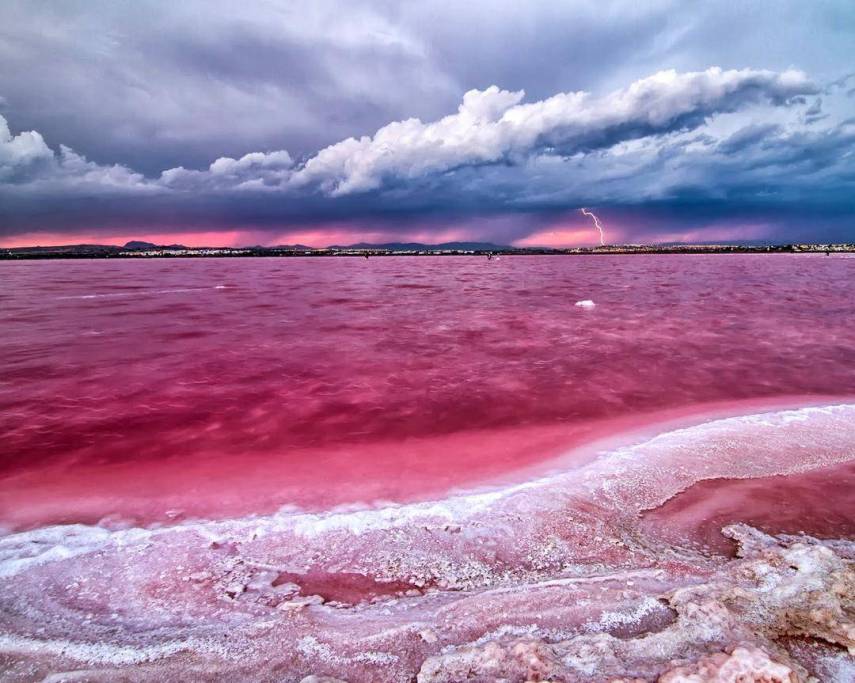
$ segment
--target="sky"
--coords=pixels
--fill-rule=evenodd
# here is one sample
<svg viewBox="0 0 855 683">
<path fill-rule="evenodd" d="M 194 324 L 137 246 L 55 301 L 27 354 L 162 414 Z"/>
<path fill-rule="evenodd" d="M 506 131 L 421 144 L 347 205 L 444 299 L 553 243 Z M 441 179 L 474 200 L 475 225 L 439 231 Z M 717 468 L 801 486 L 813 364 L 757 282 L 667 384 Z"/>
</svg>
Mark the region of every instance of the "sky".
<svg viewBox="0 0 855 683">
<path fill-rule="evenodd" d="M 711 2 L 572 0 L 522 3 L 500 0 L 398 2 L 350 0 L 283 1 L 3 0 L 0 17 L 0 246 L 147 241 L 219 246 L 473 240 L 525 246 L 583 246 L 600 242 L 586 207 L 601 219 L 607 243 L 694 242 L 855 242 L 855 4 L 850 0 Z"/>
</svg>

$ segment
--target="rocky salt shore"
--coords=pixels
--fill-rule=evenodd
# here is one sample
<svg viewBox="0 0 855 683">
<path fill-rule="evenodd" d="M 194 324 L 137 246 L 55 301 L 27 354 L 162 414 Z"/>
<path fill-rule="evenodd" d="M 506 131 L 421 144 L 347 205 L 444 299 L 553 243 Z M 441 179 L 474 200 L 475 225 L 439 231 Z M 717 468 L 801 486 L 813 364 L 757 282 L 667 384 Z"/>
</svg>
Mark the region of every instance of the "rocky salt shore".
<svg viewBox="0 0 855 683">
<path fill-rule="evenodd" d="M 598 683 L 624 681 L 702 682 L 781 681 L 849 683 L 855 677 L 855 542 L 846 527 L 838 540 L 821 527 L 807 533 L 769 532 L 783 500 L 790 513 L 824 506 L 851 519 L 851 498 L 835 499 L 823 482 L 852 482 L 853 406 L 807 408 L 716 420 L 667 433 L 603 454 L 581 467 L 496 490 L 469 493 L 439 501 L 314 514 L 286 509 L 273 515 L 141 527 L 113 518 L 96 525 L 60 525 L 0 535 L 0 679 L 6 683 L 81 681 L 253 681 L 275 683 L 341 680 L 349 682 L 555 681 Z M 707 543 L 708 506 L 692 518 L 684 501 L 697 505 L 697 482 L 717 482 L 715 518 L 761 519 L 767 531 L 738 522 L 720 526 L 724 544 Z M 728 482 L 751 480 L 751 498 Z"/>
<path fill-rule="evenodd" d="M 417 676 L 419 682 L 488 681 L 659 681 L 663 683 L 754 681 L 793 683 L 798 681 L 851 680 L 855 672 L 855 583 L 855 543 L 825 544 L 810 538 L 774 538 L 746 526 L 731 526 L 723 531 L 740 544 L 740 558 L 727 564 L 705 582 L 656 596 L 674 610 L 675 619 L 662 630 L 626 639 L 603 633 L 591 633 L 552 643 L 541 639 L 513 639 L 490 642 L 481 646 L 464 645 L 426 660 Z M 814 641 L 818 647 L 813 657 L 805 657 L 803 650 L 787 647 L 787 639 L 794 636 Z"/>
<path fill-rule="evenodd" d="M 163 635 L 180 636 L 180 625 L 147 634 L 133 645 L 108 645 L 105 640 L 133 623 L 105 630 L 95 614 L 82 623 L 76 637 L 101 635 L 101 642 L 16 637 L 7 633 L 0 638 L 4 681 L 72 681 L 237 680 L 322 682 L 341 681 L 417 681 L 423 683 L 470 681 L 642 682 L 683 683 L 754 681 L 773 682 L 852 681 L 855 668 L 855 542 L 822 541 L 808 537 L 770 536 L 744 525 L 732 525 L 723 532 L 739 544 L 739 556 L 706 573 L 672 569 L 634 576 L 631 572 L 514 586 L 509 590 L 470 592 L 450 600 L 438 593 L 387 598 L 348 607 L 321 598 L 279 601 L 276 618 L 258 615 L 253 624 L 234 623 L 234 630 L 188 628 L 183 640 L 162 641 Z M 596 596 L 619 611 L 600 613 L 595 622 L 579 623 L 580 611 Z M 463 634 L 477 622 L 488 623 L 497 617 L 508 622 L 471 642 Z M 276 591 L 272 586 L 245 585 L 242 592 L 257 599 Z M 423 603 L 419 608 L 400 610 L 408 599 Z M 377 629 L 379 615 L 387 616 L 387 630 Z M 649 587 L 675 585 L 671 590 L 648 592 Z M 245 609 L 247 600 L 232 603 Z"/>
</svg>

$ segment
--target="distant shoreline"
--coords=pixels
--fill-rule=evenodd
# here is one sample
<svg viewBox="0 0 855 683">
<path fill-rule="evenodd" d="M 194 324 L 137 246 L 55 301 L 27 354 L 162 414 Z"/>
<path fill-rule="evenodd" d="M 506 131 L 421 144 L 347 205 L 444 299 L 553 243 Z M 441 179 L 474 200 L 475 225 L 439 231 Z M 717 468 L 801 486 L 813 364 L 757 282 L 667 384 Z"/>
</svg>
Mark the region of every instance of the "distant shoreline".
<svg viewBox="0 0 855 683">
<path fill-rule="evenodd" d="M 834 244 L 732 245 L 621 245 L 566 249 L 502 247 L 490 248 L 445 248 L 433 245 L 420 245 L 415 248 L 391 248 L 376 246 L 312 248 L 262 247 L 231 248 L 225 247 L 202 247 L 194 248 L 177 246 L 137 248 L 133 249 L 108 245 L 37 246 L 0 249 L 0 260 L 67 259 L 101 259 L 112 258 L 135 259 L 147 258 L 272 257 L 350 257 L 419 256 L 476 256 L 577 255 L 581 256 L 643 254 L 751 254 L 776 253 L 855 253 L 855 243 Z"/>
</svg>

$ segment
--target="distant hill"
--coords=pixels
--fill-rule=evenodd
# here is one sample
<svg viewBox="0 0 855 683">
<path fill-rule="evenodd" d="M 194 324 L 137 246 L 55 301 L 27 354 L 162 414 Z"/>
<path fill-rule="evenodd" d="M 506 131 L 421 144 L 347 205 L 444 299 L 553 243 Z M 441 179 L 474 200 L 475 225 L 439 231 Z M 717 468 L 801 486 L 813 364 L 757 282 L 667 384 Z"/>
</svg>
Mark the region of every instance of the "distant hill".
<svg viewBox="0 0 855 683">
<path fill-rule="evenodd" d="M 126 243 L 122 249 L 131 250 L 169 249 L 187 249 L 187 247 L 179 244 L 163 245 L 159 245 L 148 242 L 136 240 L 133 240 Z"/>
<path fill-rule="evenodd" d="M 315 248 L 300 244 L 287 245 L 289 244 L 282 244 L 269 247 L 259 246 L 254 248 L 261 249 L 281 250 L 300 251 L 310 251 Z"/>
<path fill-rule="evenodd" d="M 75 244 L 73 245 L 43 246 L 39 245 L 22 247 L 13 247 L 6 250 L 12 253 L 31 253 L 35 254 L 42 253 L 94 253 L 117 252 L 122 248 L 112 245 L 86 244 Z"/>
<path fill-rule="evenodd" d="M 143 241 L 134 240 L 128 242 L 123 246 L 96 244 L 48 245 L 44 246 L 38 245 L 22 247 L 15 247 L 4 250 L 10 253 L 19 255 L 48 256 L 114 256 L 123 251 L 172 250 L 182 250 L 188 248 L 179 244 L 167 245 L 163 246 Z"/>
<path fill-rule="evenodd" d="M 381 249 L 397 251 L 428 251 L 451 250 L 470 250 L 481 251 L 506 250 L 510 247 L 487 242 L 448 242 L 436 244 L 428 244 L 415 242 L 407 243 L 394 242 L 386 243 L 369 243 L 362 242 L 345 246 L 335 245 L 329 248 L 334 249 Z"/>
<path fill-rule="evenodd" d="M 200 247 L 190 248 L 177 244 L 162 246 L 134 239 L 123 246 L 88 244 L 45 246 L 15 247 L 0 250 L 0 259 L 19 259 L 118 258 L 236 256 L 344 256 L 358 257 L 372 253 L 382 256 L 430 254 L 434 255 L 475 253 L 514 254 L 532 255 L 539 254 L 626 254 L 775 253 L 788 253 L 823 252 L 827 255 L 844 252 L 855 253 L 855 244 L 806 244 L 756 245 L 735 244 L 613 245 L 580 248 L 554 249 L 545 247 L 515 248 L 487 242 L 448 242 L 437 244 L 413 242 L 372 243 L 362 242 L 345 246 L 334 246 L 326 248 L 312 248 L 301 245 L 281 245 L 274 247 Z"/>
</svg>

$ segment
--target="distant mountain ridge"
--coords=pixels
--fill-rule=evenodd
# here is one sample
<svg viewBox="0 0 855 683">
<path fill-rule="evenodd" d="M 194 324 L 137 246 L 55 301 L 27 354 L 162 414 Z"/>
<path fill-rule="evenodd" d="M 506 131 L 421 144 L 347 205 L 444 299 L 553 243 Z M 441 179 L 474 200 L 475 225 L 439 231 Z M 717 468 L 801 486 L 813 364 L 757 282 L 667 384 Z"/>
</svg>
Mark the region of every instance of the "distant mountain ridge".
<svg viewBox="0 0 855 683">
<path fill-rule="evenodd" d="M 310 251 L 316 248 L 300 244 L 280 244 L 267 247 L 260 245 L 254 248 L 262 249 L 281 250 L 304 251 Z"/>
<path fill-rule="evenodd" d="M 213 249 L 248 249 L 260 251 L 321 251 L 325 249 L 336 250 L 375 250 L 398 251 L 438 251 L 445 250 L 468 251 L 496 251 L 512 249 L 511 247 L 488 242 L 468 242 L 460 241 L 432 244 L 417 242 L 398 242 L 376 243 L 362 242 L 346 245 L 331 245 L 327 247 L 314 247 L 301 244 L 281 244 L 269 246 L 223 247 L 190 247 L 180 244 L 171 244 L 163 245 L 141 240 L 130 240 L 121 246 L 105 244 L 83 244 L 46 246 L 36 245 L 25 247 L 14 247 L 7 250 L 13 252 L 40 252 L 44 251 L 57 252 L 109 252 L 163 250 Z"/>
<path fill-rule="evenodd" d="M 126 243 L 122 248 L 128 250 L 138 250 L 161 249 L 187 249 L 187 247 L 179 244 L 159 245 L 145 241 L 133 240 Z"/>
<path fill-rule="evenodd" d="M 441 250 L 471 250 L 482 251 L 511 249 L 510 247 L 487 242 L 469 242 L 457 241 L 434 244 L 429 244 L 417 242 L 408 242 L 370 243 L 362 242 L 349 245 L 333 245 L 327 248 L 334 249 L 382 249 L 398 251 Z"/>
<path fill-rule="evenodd" d="M 427 244 L 419 242 L 357 243 L 345 246 L 313 247 L 298 244 L 290 245 L 235 247 L 188 247 L 178 244 L 160 245 L 140 240 L 131 240 L 122 246 L 89 244 L 0 248 L 0 259 L 99 258 L 195 257 L 254 256 L 260 257 L 279 256 L 394 256 L 492 254 L 534 255 L 539 254 L 667 254 L 691 253 L 788 253 L 823 252 L 827 255 L 840 252 L 855 253 L 855 244 L 844 243 L 826 244 L 801 243 L 772 245 L 720 244 L 703 244 L 695 245 L 682 243 L 643 245 L 613 245 L 559 249 L 546 247 L 510 247 L 488 242 L 447 242 L 436 244 Z"/>
</svg>

